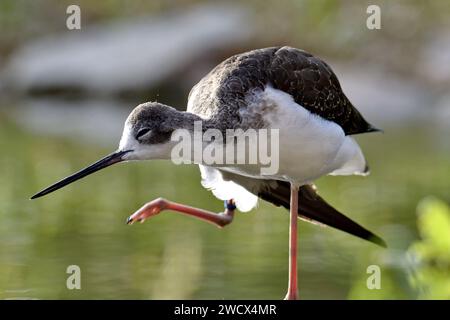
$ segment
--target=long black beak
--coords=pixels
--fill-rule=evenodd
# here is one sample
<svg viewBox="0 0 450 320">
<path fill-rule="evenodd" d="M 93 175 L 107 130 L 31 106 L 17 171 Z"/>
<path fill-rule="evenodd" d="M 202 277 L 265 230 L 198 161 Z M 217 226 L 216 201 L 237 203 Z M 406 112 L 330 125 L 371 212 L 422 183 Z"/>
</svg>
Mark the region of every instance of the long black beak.
<svg viewBox="0 0 450 320">
<path fill-rule="evenodd" d="M 84 177 L 102 169 L 117 163 L 124 161 L 123 156 L 133 150 L 128 150 L 124 151 L 117 151 L 103 158 L 91 165 L 83 169 L 72 175 L 65 178 L 41 191 L 30 198 L 35 199 L 41 197 L 59 189 L 67 185 Z"/>
</svg>

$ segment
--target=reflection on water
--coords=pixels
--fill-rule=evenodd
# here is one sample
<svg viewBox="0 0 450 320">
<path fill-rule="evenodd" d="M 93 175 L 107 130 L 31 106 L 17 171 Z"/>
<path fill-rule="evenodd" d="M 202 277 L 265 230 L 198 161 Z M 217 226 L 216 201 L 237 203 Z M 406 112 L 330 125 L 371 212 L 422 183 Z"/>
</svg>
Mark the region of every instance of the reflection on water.
<svg viewBox="0 0 450 320">
<path fill-rule="evenodd" d="M 0 298 L 48 299 L 52 298 L 161 299 L 171 298 L 218 299 L 278 299 L 284 296 L 287 282 L 288 211 L 263 203 L 249 214 L 238 213 L 233 223 L 222 229 L 174 213 L 166 212 L 142 224 L 127 226 L 124 219 L 147 201 L 160 196 L 220 212 L 223 204 L 201 187 L 197 166 L 176 166 L 167 161 L 122 164 L 99 173 L 39 200 L 28 201 L 30 195 L 58 179 L 82 167 L 110 151 L 81 144 L 71 140 L 51 138 L 20 130 L 0 115 L 0 143 L 3 151 L 0 160 L 0 293 Z M 415 237 L 415 205 L 423 197 L 431 193 L 449 202 L 450 188 L 449 150 L 433 145 L 434 136 L 423 128 L 388 129 L 384 135 L 369 135 L 358 138 L 371 164 L 372 175 L 367 178 L 355 177 L 326 177 L 318 182 L 320 193 L 339 209 L 370 229 L 386 238 L 392 251 L 382 249 L 338 231 L 300 222 L 299 267 L 301 297 L 305 299 L 320 298 L 327 299 L 346 298 L 352 286 L 364 283 L 368 264 L 378 264 L 388 273 L 396 287 L 390 291 L 390 298 L 411 297 L 404 284 L 405 270 L 388 261 L 393 252 L 402 252 Z M 81 290 L 67 290 L 66 285 L 66 267 L 74 264 L 81 267 Z"/>
</svg>

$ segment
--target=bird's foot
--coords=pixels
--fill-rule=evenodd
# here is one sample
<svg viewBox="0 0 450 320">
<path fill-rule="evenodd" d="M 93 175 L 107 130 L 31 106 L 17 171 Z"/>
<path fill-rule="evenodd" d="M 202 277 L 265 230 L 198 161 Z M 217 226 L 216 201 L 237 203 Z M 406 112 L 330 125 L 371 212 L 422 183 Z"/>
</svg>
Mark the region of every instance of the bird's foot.
<svg viewBox="0 0 450 320">
<path fill-rule="evenodd" d="M 135 222 L 139 222 L 143 223 L 146 219 L 156 215 L 167 208 L 168 206 L 168 201 L 162 198 L 159 198 L 147 203 L 138 210 L 135 213 L 128 217 L 127 222 L 127 224 L 132 224 Z"/>
</svg>

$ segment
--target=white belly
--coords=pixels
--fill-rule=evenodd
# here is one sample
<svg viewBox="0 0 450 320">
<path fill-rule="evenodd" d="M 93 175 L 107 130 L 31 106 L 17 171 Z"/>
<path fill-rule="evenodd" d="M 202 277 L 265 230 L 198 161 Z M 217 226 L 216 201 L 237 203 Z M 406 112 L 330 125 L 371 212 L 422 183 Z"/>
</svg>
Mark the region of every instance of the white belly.
<svg viewBox="0 0 450 320">
<path fill-rule="evenodd" d="M 241 117 L 253 117 L 252 112 L 264 113 L 264 119 L 271 129 L 279 129 L 278 173 L 264 175 L 259 168 L 254 166 L 239 165 L 223 168 L 224 170 L 260 179 L 277 179 L 303 184 L 309 183 L 323 175 L 330 174 L 364 174 L 366 164 L 360 148 L 352 138 L 346 135 L 339 125 L 331 121 L 326 120 L 310 112 L 293 101 L 292 97 L 284 92 L 267 86 L 257 100 L 247 108 Z M 257 109 L 262 107 L 266 112 Z"/>
</svg>

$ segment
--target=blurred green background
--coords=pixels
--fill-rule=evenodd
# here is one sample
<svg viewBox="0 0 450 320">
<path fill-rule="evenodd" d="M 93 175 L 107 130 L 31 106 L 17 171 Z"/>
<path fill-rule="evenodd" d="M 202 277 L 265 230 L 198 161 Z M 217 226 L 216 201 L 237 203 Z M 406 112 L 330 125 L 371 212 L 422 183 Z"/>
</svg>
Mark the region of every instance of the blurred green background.
<svg viewBox="0 0 450 320">
<path fill-rule="evenodd" d="M 389 244 L 389 249 L 383 249 L 338 231 L 299 222 L 299 271 L 300 297 L 306 299 L 450 299 L 450 142 L 450 64 L 448 60 L 450 4 L 446 1 L 380 1 L 382 29 L 369 31 L 366 27 L 368 1 L 229 1 L 225 2 L 193 1 L 78 1 L 82 17 L 82 30 L 69 31 L 66 27 L 68 1 L 0 1 L 0 87 L 1 91 L 0 116 L 0 299 L 281 299 L 287 286 L 288 236 L 288 212 L 263 202 L 250 213 L 238 213 L 233 223 L 222 229 L 167 211 L 141 225 L 126 226 L 125 219 L 144 203 L 160 196 L 183 203 L 219 212 L 224 205 L 200 185 L 200 175 L 196 166 L 176 166 L 169 161 L 129 163 L 107 169 L 42 199 L 29 201 L 30 196 L 44 187 L 94 161 L 115 148 L 126 116 L 137 104 L 151 99 L 184 108 L 189 90 L 209 69 L 229 55 L 253 48 L 277 45 L 289 45 L 307 50 L 329 61 L 349 98 L 371 122 L 384 129 L 386 133 L 357 136 L 372 169 L 369 177 L 324 177 L 317 182 L 320 194 L 342 212 L 383 237 Z M 81 290 L 68 290 L 66 269 L 70 264 L 81 267 Z M 369 290 L 366 285 L 369 265 L 381 266 L 381 290 Z M 114 56 L 121 43 L 130 47 L 138 43 L 131 58 L 125 50 Z M 135 42 L 123 40 L 123 34 L 136 36 Z M 146 62 L 134 66 L 131 60 Z"/>
</svg>

